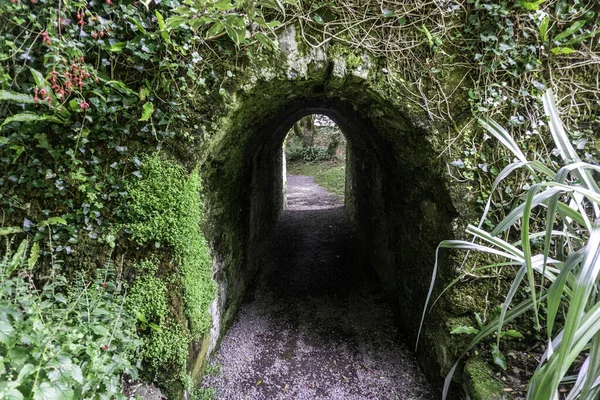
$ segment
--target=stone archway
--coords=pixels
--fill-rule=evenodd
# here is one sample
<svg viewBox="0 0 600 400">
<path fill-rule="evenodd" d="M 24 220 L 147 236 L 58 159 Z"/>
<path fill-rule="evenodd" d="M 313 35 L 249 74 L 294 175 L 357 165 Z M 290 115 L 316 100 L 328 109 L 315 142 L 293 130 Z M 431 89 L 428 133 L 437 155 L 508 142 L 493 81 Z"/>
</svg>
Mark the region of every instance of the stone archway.
<svg viewBox="0 0 600 400">
<path fill-rule="evenodd" d="M 436 137 L 433 125 L 428 123 L 423 112 L 406 101 L 400 91 L 395 93 L 385 86 L 385 71 L 365 55 L 360 55 L 358 64 L 349 65 L 348 57 L 337 54 L 335 49 L 309 49 L 302 56 L 288 30 L 280 47 L 288 59 L 283 62 L 249 66 L 237 80 L 231 98 L 233 105 L 227 115 L 221 119 L 219 131 L 212 137 L 203 172 L 207 200 L 208 236 L 212 243 L 216 261 L 215 276 L 219 286 L 219 295 L 213 311 L 212 348 L 233 319 L 248 286 L 258 271 L 264 244 L 275 226 L 283 206 L 282 181 L 282 142 L 294 122 L 307 114 L 324 114 L 334 120 L 346 136 L 348 144 L 346 175 L 346 210 L 360 237 L 367 263 L 375 270 L 387 295 L 395 306 L 401 328 L 411 341 L 416 338 L 422 311 L 430 281 L 436 247 L 441 240 L 454 236 L 452 229 L 457 216 L 449 183 L 443 175 L 444 160 L 437 156 L 441 140 Z M 433 380 L 439 381 L 440 371 L 448 367 L 447 330 L 440 318 L 428 326 L 420 362 Z M 452 268 L 447 261 L 441 260 L 442 273 Z"/>
</svg>

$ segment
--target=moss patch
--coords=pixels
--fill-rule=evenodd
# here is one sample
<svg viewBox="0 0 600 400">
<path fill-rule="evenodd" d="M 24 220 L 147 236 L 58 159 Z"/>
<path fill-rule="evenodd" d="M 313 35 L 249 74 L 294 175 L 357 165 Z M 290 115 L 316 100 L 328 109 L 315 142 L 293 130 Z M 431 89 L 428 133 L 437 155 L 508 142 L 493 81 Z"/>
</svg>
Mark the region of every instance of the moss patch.
<svg viewBox="0 0 600 400">
<path fill-rule="evenodd" d="M 483 359 L 476 357 L 467 361 L 464 369 L 466 381 L 468 387 L 474 400 L 499 400 L 504 398 L 504 387 L 499 381 L 495 379 L 493 373 L 487 363 Z"/>
<path fill-rule="evenodd" d="M 216 286 L 212 278 L 212 262 L 206 242 L 200 229 L 202 214 L 200 175 L 196 169 L 189 174 L 184 168 L 154 154 L 143 159 L 140 168 L 141 178 L 129 183 L 127 188 L 131 200 L 128 206 L 130 221 L 125 227 L 137 244 L 156 249 L 168 249 L 172 259 L 159 262 L 153 259 L 142 261 L 136 268 L 136 279 L 130 292 L 130 305 L 137 313 L 141 328 L 146 334 L 146 344 L 142 355 L 159 385 L 164 386 L 173 398 L 190 385 L 191 380 L 187 373 L 189 342 L 201 340 L 211 327 L 209 307 L 216 294 Z"/>
</svg>

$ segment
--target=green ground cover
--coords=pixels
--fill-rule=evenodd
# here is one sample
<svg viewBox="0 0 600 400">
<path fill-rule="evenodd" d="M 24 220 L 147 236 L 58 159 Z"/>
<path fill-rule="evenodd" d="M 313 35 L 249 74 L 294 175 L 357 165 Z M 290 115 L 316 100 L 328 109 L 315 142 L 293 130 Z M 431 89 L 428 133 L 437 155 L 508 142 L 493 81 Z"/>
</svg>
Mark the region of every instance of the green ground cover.
<svg viewBox="0 0 600 400">
<path fill-rule="evenodd" d="M 318 184 L 322 186 L 327 190 L 337 195 L 342 201 L 344 197 L 345 183 L 345 162 L 341 161 L 329 161 L 325 162 L 299 163 L 288 164 L 287 174 L 312 176 Z"/>
</svg>

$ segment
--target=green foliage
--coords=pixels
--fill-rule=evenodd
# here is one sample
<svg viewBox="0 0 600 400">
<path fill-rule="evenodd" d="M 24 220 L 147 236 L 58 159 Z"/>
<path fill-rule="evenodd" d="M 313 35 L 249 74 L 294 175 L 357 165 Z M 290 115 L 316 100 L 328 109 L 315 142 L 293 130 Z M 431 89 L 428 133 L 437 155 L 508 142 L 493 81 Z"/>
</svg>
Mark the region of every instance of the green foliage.
<svg viewBox="0 0 600 400">
<path fill-rule="evenodd" d="M 562 167 L 555 171 L 552 164 L 546 165 L 538 161 L 529 161 L 509 133 L 493 120 L 480 120 L 483 127 L 515 154 L 515 160 L 500 173 L 494 184 L 493 191 L 512 173 L 519 169 L 526 169 L 533 180 L 510 213 L 489 232 L 481 229 L 489 203 L 478 227 L 469 225 L 466 232 L 474 237 L 474 241 L 450 240 L 442 242 L 439 247 L 482 252 L 505 259 L 504 266 L 514 266 L 516 272 L 498 316 L 479 330 L 461 357 L 488 336 L 496 334 L 496 342 L 492 346 L 492 355 L 495 363 L 506 369 L 506 360 L 500 350 L 500 338 L 505 335 L 519 336 L 517 332 L 502 332 L 502 326 L 529 311 L 533 312 L 538 330 L 542 329 L 543 320 L 547 343 L 537 371 L 530 381 L 527 397 L 533 399 L 548 399 L 557 397 L 560 385 L 571 384 L 569 398 L 596 399 L 600 394 L 600 387 L 596 384 L 600 376 L 600 365 L 597 361 L 600 353 L 600 303 L 597 294 L 600 288 L 600 189 L 594 176 L 600 169 L 597 165 L 583 162 L 570 142 L 557 111 L 552 94 L 549 90 L 544 96 L 543 101 L 550 131 L 563 163 Z M 544 224 L 533 224 L 535 207 L 545 207 Z M 447 376 L 444 391 L 445 397 L 452 376 L 457 366 L 458 361 Z M 518 293 L 526 294 L 525 300 L 513 305 Z M 437 268 L 436 263 L 427 302 L 432 292 Z M 511 240 L 510 229 L 519 232 L 518 240 Z M 566 317 L 563 327 L 559 327 L 561 310 Z M 566 374 L 573 370 L 578 371 L 574 379 Z M 482 268 L 491 269 L 500 264 L 493 264 Z"/>
<path fill-rule="evenodd" d="M 194 400 L 212 400 L 216 399 L 216 390 L 213 388 L 195 388 L 191 393 L 191 399 Z"/>
<path fill-rule="evenodd" d="M 10 225 L 26 224 L 26 230 L 39 238 L 52 238 L 53 247 L 43 246 L 43 257 L 61 257 L 73 253 L 84 235 L 99 241 L 125 216 L 122 206 L 129 195 L 123 186 L 124 177 L 140 175 L 136 155 L 158 151 L 165 142 L 189 143 L 200 139 L 196 134 L 203 111 L 221 106 L 213 101 L 200 106 L 199 98 L 209 94 L 208 87 L 219 86 L 230 77 L 215 74 L 229 59 L 216 53 L 233 55 L 231 42 L 202 34 L 223 23 L 227 32 L 236 27 L 257 24 L 244 40 L 249 43 L 272 42 L 272 28 L 278 24 L 262 13 L 264 8 L 253 3 L 219 2 L 200 18 L 193 19 L 193 30 L 183 23 L 178 30 L 165 24 L 191 8 L 175 0 L 156 2 L 95 2 L 42 0 L 36 1 L 7 0 L 0 3 L 0 161 L 3 165 L 0 181 L 0 206 Z M 68 223 L 50 230 L 39 227 L 36 223 L 49 215 L 61 215 Z M 233 29 L 238 37 L 243 31 Z M 236 39 L 236 45 L 247 46 Z"/>
<path fill-rule="evenodd" d="M 148 343 L 142 352 L 142 356 L 154 370 L 164 368 L 168 368 L 171 373 L 174 373 L 173 380 L 178 379 L 185 380 L 186 376 L 186 366 L 188 351 L 188 344 L 190 339 L 181 328 L 176 324 L 171 324 L 159 329 L 153 329 L 147 339 Z"/>
<path fill-rule="evenodd" d="M 328 160 L 332 157 L 327 153 L 327 148 L 319 146 L 308 146 L 310 147 L 291 148 L 289 152 L 285 155 L 290 162 L 301 161 L 306 162 L 323 161 Z"/>
<path fill-rule="evenodd" d="M 155 276 L 158 267 L 150 260 L 143 260 L 139 269 L 143 271 L 135 280 L 128 294 L 127 299 L 128 307 L 141 323 L 141 328 L 145 329 L 146 325 L 155 326 L 161 325 L 168 313 L 167 294 L 168 289 L 166 284 L 162 279 Z"/>
<path fill-rule="evenodd" d="M 169 30 L 176 28 L 189 29 L 195 31 L 201 31 L 206 40 L 213 40 L 222 36 L 227 35 L 236 45 L 249 44 L 256 42 L 271 48 L 277 48 L 278 44 L 273 30 L 281 24 L 278 20 L 268 22 L 264 15 L 264 11 L 271 9 L 278 13 L 285 14 L 285 5 L 295 4 L 296 0 L 257 1 L 223 0 L 214 2 L 205 2 L 201 5 L 192 3 L 179 7 L 175 11 L 175 16 L 171 17 L 166 21 L 165 28 Z M 247 31 L 246 26 L 250 20 L 255 24 L 251 33 Z M 202 14 L 198 13 L 198 5 L 203 8 Z"/>
<path fill-rule="evenodd" d="M 320 162 L 322 163 L 294 163 L 289 165 L 287 172 L 291 174 L 312 176 L 318 184 L 322 186 L 327 190 L 335 194 L 340 198 L 343 199 L 345 191 L 345 163 Z"/>
<path fill-rule="evenodd" d="M 0 389 L 5 399 L 39 399 L 124 398 L 120 390 L 121 373 L 137 379 L 137 367 L 132 362 L 142 342 L 136 336 L 135 317 L 124 308 L 125 299 L 119 281 L 113 281 L 112 270 L 98 270 L 99 279 L 87 280 L 82 277 L 69 284 L 63 276 L 57 275 L 40 288 L 36 287 L 31 270 L 37 259 L 37 247 L 33 246 L 27 259 L 28 243 L 24 240 L 15 253 L 8 251 L 0 261 L 0 384 Z"/>
<path fill-rule="evenodd" d="M 168 245 L 173 249 L 183 271 L 183 280 L 186 314 L 191 325 L 192 336 L 197 339 L 210 328 L 209 305 L 215 294 L 215 285 L 212 279 L 212 264 L 207 245 L 200 231 L 201 210 L 200 195 L 201 188 L 199 174 L 195 170 L 189 177 L 184 169 L 156 155 L 143 158 L 140 166 L 141 178 L 130 181 L 127 187 L 131 198 L 128 208 L 128 214 L 131 222 L 127 225 L 133 238 L 141 244 L 151 242 L 157 247 Z"/>
</svg>

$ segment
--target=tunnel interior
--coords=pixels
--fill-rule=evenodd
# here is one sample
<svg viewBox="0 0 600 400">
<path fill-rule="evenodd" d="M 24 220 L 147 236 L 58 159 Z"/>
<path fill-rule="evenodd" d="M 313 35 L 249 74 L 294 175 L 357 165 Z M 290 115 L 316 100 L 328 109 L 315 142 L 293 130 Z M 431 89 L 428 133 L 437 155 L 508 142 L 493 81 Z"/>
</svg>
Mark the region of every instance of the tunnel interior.
<svg viewBox="0 0 600 400">
<path fill-rule="evenodd" d="M 259 272 L 266 245 L 282 213 L 284 202 L 282 171 L 283 161 L 282 145 L 286 135 L 296 121 L 309 114 L 323 114 L 332 119 L 343 132 L 347 140 L 345 205 L 346 213 L 355 232 L 366 266 L 376 272 L 386 296 L 393 306 L 401 330 L 410 342 L 414 343 L 431 276 L 436 248 L 440 241 L 451 236 L 452 221 L 456 214 L 442 175 L 442 165 L 431 145 L 431 135 L 383 99 L 364 88 L 352 86 L 329 90 L 314 81 L 300 84 L 274 83 L 262 85 L 259 92 L 246 93 L 235 112 L 229 116 L 204 171 L 208 208 L 208 236 L 213 246 L 216 259 L 215 278 L 219 285 L 218 301 L 213 317 L 218 321 L 213 328 L 217 335 L 227 331 L 248 288 Z M 420 361 L 425 368 L 438 364 L 434 354 L 424 354 Z"/>
</svg>

